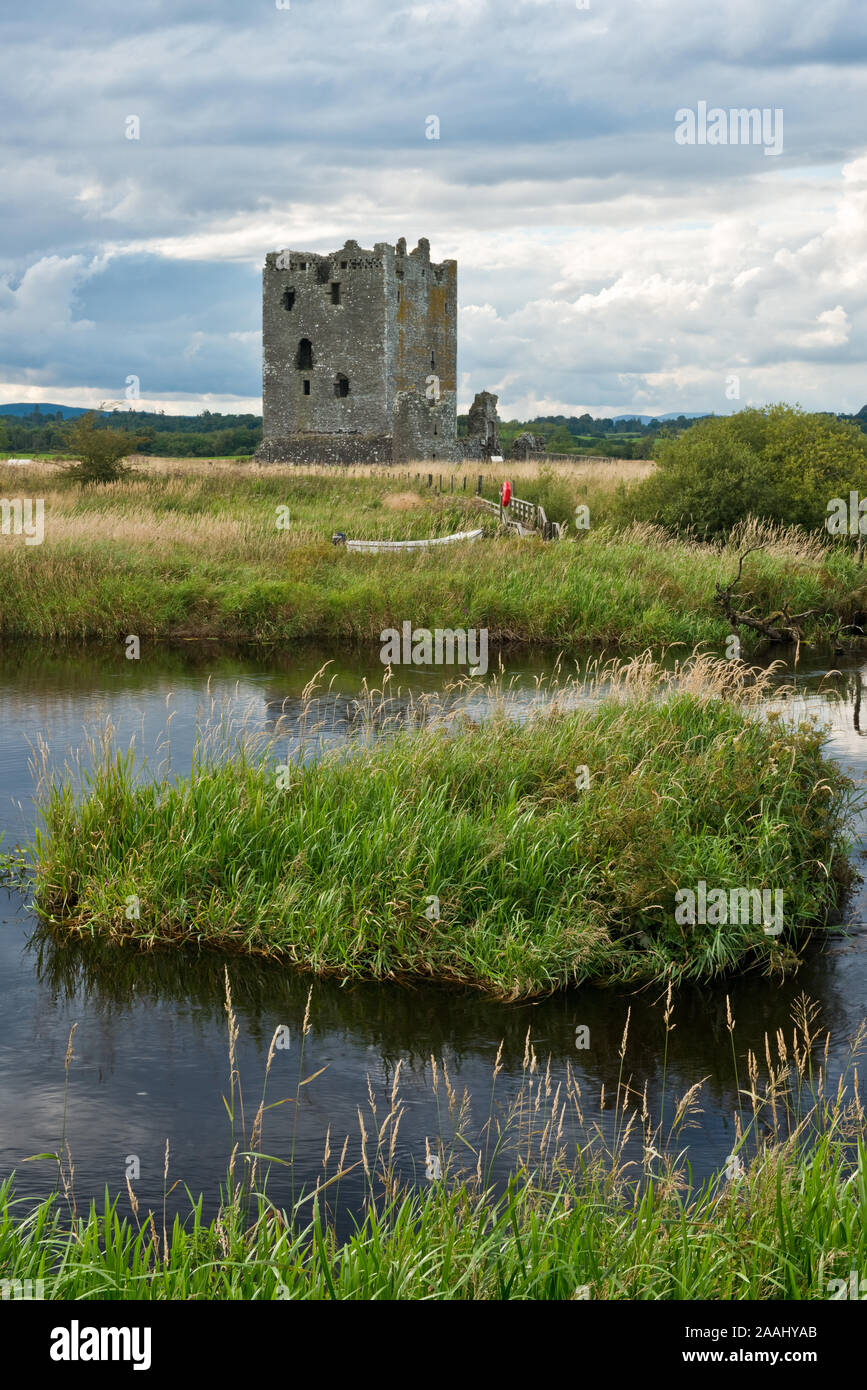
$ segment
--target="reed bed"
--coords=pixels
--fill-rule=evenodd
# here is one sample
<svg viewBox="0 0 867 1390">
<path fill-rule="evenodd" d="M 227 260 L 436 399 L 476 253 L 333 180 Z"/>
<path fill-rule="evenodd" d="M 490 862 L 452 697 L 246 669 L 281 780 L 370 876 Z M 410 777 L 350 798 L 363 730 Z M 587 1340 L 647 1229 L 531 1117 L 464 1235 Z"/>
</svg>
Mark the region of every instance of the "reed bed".
<svg viewBox="0 0 867 1390">
<path fill-rule="evenodd" d="M 94 752 L 93 766 L 46 777 L 41 789 L 43 824 L 33 845 L 38 910 L 64 932 L 149 948 L 188 945 L 266 954 L 303 970 L 346 978 L 429 979 L 475 988 L 507 1000 L 534 997 L 587 980 L 709 979 L 752 964 L 777 973 L 793 966 L 812 929 L 824 929 L 853 876 L 847 860 L 847 819 L 856 801 L 852 784 L 823 753 L 825 734 L 811 725 L 755 717 L 770 677 L 736 663 L 698 656 L 664 672 L 648 656 L 598 667 L 582 681 L 564 681 L 521 723 L 502 702 L 482 723 L 471 717 L 472 686 L 456 705 L 429 701 L 418 711 L 383 688 L 360 705 L 358 735 L 350 745 L 318 757 L 315 728 L 264 748 L 221 725 L 202 734 L 189 777 L 147 779 L 108 736 Z M 688 926 L 675 920 L 676 891 L 703 881 L 719 889 L 783 890 L 785 931 L 769 937 L 762 922 Z M 141 913 L 130 921 L 125 905 L 135 896 Z"/>
<path fill-rule="evenodd" d="M 799 533 L 766 526 L 741 527 L 724 548 L 674 540 L 653 526 L 627 524 L 629 476 L 616 479 L 607 467 L 543 470 L 521 482 L 522 494 L 545 505 L 553 519 L 569 519 L 578 503 L 589 506 L 591 526 L 556 544 L 497 536 L 497 518 L 479 507 L 470 492 L 438 492 L 419 483 L 380 476 L 198 464 L 172 471 L 163 462 L 104 488 L 83 488 L 53 472 L 0 470 L 0 494 L 40 496 L 45 500 L 45 540 L 29 547 L 21 536 L 0 536 L 0 636 L 11 639 L 119 641 L 131 632 L 146 640 L 194 637 L 263 643 L 315 640 L 361 646 L 378 642 L 382 631 L 406 621 L 428 628 L 486 628 L 491 642 L 546 645 L 572 651 L 592 644 L 631 652 L 655 644 L 723 643 L 730 631 L 714 599 L 716 583 L 734 579 L 747 534 L 766 548 L 748 557 L 742 588 L 746 606 L 766 615 L 789 603 L 794 613 L 817 609 L 832 616 L 807 624 L 811 639 L 852 620 L 867 606 L 867 588 L 850 552 Z M 330 543 L 335 530 L 360 538 L 419 539 L 478 527 L 487 533 L 476 543 L 410 553 L 353 554 Z M 754 649 L 755 635 L 741 631 L 744 652 Z M 486 482 L 486 495 L 496 496 L 496 482 Z"/>
<path fill-rule="evenodd" d="M 277 1035 L 273 1038 L 257 1109 L 246 1122 L 236 1055 L 238 1031 L 226 974 L 230 1085 L 223 1099 L 232 1124 L 231 1156 L 216 1218 L 204 1221 L 201 1198 L 191 1198 L 189 1216 L 167 1218 L 167 1201 L 178 1185 L 166 1142 L 163 1209 L 142 1211 L 132 1188 L 79 1215 L 68 1147 L 37 1157 L 57 1165 L 56 1193 L 28 1210 L 14 1195 L 13 1177 L 0 1185 L 0 1274 L 7 1279 L 41 1281 L 44 1298 L 65 1300 L 186 1299 L 438 1300 L 807 1300 L 845 1297 L 867 1265 L 867 1149 L 857 1070 L 865 1033 L 862 1025 L 838 1076 L 829 1069 L 830 1036 L 817 1026 L 815 1006 L 802 996 L 793 1007 L 792 1031 L 765 1038 L 764 1056 L 737 1057 L 734 1020 L 728 1010 L 733 1072 L 739 1095 L 732 1152 L 719 1154 L 717 1171 L 700 1185 L 689 1176 L 689 1132 L 701 1114 L 701 1084 L 694 1086 L 658 1117 L 648 1113 L 647 1086 L 633 1085 L 628 1065 L 628 1015 L 621 1045 L 616 1093 L 590 1100 L 569 1064 L 559 1077 L 538 1057 L 528 1032 L 519 1089 L 509 1102 L 499 1099 L 500 1053 L 494 1065 L 485 1123 L 474 1121 L 471 1097 L 455 1088 L 445 1063 L 431 1057 L 429 1075 L 441 1132 L 428 1137 L 415 1174 L 409 1174 L 399 1135 L 404 1109 L 399 1062 L 383 1115 L 371 1090 L 359 1107 L 357 1135 L 324 1135 L 321 1177 L 279 1208 L 267 1193 L 272 1164 L 293 1166 L 292 1103 L 315 1077 L 305 1076 L 304 1042 L 312 1026 L 310 1000 L 304 1015 L 295 1095 L 270 1103 L 266 1095 Z M 333 1215 L 350 1175 L 362 1178 L 354 1232 L 340 1238 Z M 663 1012 L 664 1058 L 675 1014 L 669 987 Z M 65 1107 L 74 1052 L 72 1034 L 66 1057 Z"/>
</svg>

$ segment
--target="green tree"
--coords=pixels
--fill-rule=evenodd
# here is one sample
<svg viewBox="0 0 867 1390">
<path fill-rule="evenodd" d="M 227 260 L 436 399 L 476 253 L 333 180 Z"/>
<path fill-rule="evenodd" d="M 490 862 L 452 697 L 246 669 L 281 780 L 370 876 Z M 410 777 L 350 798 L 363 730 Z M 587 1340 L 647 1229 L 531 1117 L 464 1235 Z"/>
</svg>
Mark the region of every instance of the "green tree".
<svg viewBox="0 0 867 1390">
<path fill-rule="evenodd" d="M 560 425 L 553 432 L 548 439 L 546 445 L 547 451 L 552 452 L 570 452 L 574 450 L 575 446 L 575 439 L 565 425 Z"/>
<path fill-rule="evenodd" d="M 759 409 L 747 409 L 727 417 L 707 417 L 676 436 L 662 435 L 653 447 L 658 471 L 630 493 L 630 512 L 641 519 L 652 520 L 672 528 L 693 527 L 700 537 L 724 534 L 748 515 L 814 530 L 824 529 L 830 500 L 836 497 L 848 500 L 850 489 L 867 497 L 867 439 L 857 426 L 826 414 L 811 413 L 783 404 L 775 404 Z"/>
<path fill-rule="evenodd" d="M 67 431 L 66 442 L 68 451 L 75 456 L 76 461 L 64 466 L 69 476 L 85 483 L 108 483 L 116 480 L 131 470 L 122 462 L 126 455 L 137 451 L 139 439 L 127 431 L 110 428 L 99 424 L 96 412 L 92 411 L 75 419 Z"/>
</svg>

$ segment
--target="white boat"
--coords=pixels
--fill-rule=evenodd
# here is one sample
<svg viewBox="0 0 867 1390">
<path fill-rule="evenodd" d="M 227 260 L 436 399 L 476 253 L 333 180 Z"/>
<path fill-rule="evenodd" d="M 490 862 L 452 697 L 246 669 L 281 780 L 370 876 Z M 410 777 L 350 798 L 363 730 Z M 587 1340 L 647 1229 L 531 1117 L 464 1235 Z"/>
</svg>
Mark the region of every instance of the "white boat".
<svg viewBox="0 0 867 1390">
<path fill-rule="evenodd" d="M 374 553 L 381 551 L 420 549 L 466 541 L 476 541 L 484 532 L 480 528 L 471 531 L 456 533 L 443 537 L 415 540 L 392 541 L 388 540 L 348 540 L 342 541 L 334 537 L 335 543 L 344 543 L 347 550 Z"/>
</svg>

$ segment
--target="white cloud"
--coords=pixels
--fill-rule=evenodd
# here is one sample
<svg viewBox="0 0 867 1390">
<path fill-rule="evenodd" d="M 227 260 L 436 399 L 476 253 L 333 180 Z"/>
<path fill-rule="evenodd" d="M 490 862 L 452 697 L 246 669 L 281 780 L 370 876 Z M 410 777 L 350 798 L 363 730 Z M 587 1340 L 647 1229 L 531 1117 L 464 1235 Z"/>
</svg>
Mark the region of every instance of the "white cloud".
<svg viewBox="0 0 867 1390">
<path fill-rule="evenodd" d="M 111 409 L 115 404 L 121 409 L 128 409 L 130 403 L 121 397 L 114 399 L 94 388 L 74 388 L 52 387 L 49 392 L 40 387 L 24 385 L 17 381 L 0 381 L 0 405 L 19 403 L 41 404 L 49 401 L 58 405 Z M 157 412 L 161 410 L 168 415 L 191 415 L 206 409 L 219 413 L 248 414 L 261 413 L 261 399 L 256 397 L 244 397 L 211 393 L 202 395 L 182 396 L 141 396 L 134 404 L 135 409 Z"/>
<path fill-rule="evenodd" d="M 792 20 L 789 0 L 726 0 L 722 6 L 689 9 L 676 1 L 593 0 L 586 11 L 565 0 L 418 0 L 395 9 L 366 0 L 333 0 L 326 24 L 314 0 L 241 11 L 230 0 L 129 8 L 107 23 L 103 6 L 85 0 L 47 27 L 24 11 L 0 56 L 10 113 L 0 171 L 7 210 L 0 273 L 0 367 L 17 400 L 30 388 L 65 403 L 64 390 L 116 395 L 119 364 L 150 382 L 154 400 L 220 394 L 251 399 L 259 301 L 252 273 L 267 251 L 289 245 L 327 251 L 352 236 L 362 243 L 428 236 L 435 256 L 459 259 L 461 404 L 483 387 L 499 390 L 506 413 L 529 413 L 549 402 L 559 413 L 728 409 L 724 377 L 737 368 L 744 399 L 800 398 L 815 406 L 856 408 L 867 399 L 864 320 L 867 279 L 867 162 L 861 114 L 867 14 L 855 0 L 829 0 Z M 698 102 L 785 110 L 785 152 L 769 161 L 759 148 L 677 146 L 673 113 Z M 231 281 L 236 322 L 213 321 L 207 295 L 178 282 L 180 266 L 210 267 L 211 308 L 225 299 L 230 267 L 249 280 Z M 117 275 L 97 294 L 101 268 L 151 257 L 148 289 L 127 290 Z M 424 140 L 425 116 L 440 115 L 441 140 Z M 124 138 L 129 114 L 141 117 L 141 140 Z M 51 100 L 43 96 L 44 71 L 51 71 Z"/>
<path fill-rule="evenodd" d="M 94 322 L 74 317 L 73 305 L 76 292 L 97 267 L 97 263 L 78 256 L 64 258 L 49 255 L 28 267 L 17 286 L 13 286 L 9 277 L 0 277 L 0 334 L 24 334 L 31 338 L 42 333 L 80 332 L 94 329 Z"/>
<path fill-rule="evenodd" d="M 808 347 L 835 347 L 846 343 L 849 337 L 850 327 L 845 309 L 838 304 L 835 308 L 823 311 L 817 317 L 817 322 L 821 327 L 813 331 L 802 334 L 796 340 L 797 346 Z"/>
</svg>

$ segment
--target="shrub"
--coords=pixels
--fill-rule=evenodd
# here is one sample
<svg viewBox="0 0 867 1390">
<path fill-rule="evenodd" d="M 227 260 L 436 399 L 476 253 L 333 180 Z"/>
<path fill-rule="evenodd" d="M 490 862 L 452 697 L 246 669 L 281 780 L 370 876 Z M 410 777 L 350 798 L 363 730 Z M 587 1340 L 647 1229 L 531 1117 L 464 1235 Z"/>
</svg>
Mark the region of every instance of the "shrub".
<svg viewBox="0 0 867 1390">
<path fill-rule="evenodd" d="M 65 470 L 70 477 L 85 483 L 105 483 L 115 481 L 131 470 L 122 461 L 126 455 L 136 452 L 140 442 L 138 438 L 126 431 L 117 430 L 98 425 L 96 412 L 90 412 L 75 420 L 69 430 L 67 438 L 70 452 L 76 456 L 76 461 L 66 466 Z"/>
<path fill-rule="evenodd" d="M 728 417 L 708 417 L 675 437 L 661 437 L 654 451 L 659 469 L 629 494 L 629 511 L 638 519 L 655 521 L 672 528 L 692 527 L 701 538 L 722 534 L 750 516 L 819 531 L 824 527 L 832 497 L 847 499 L 852 488 L 867 496 L 867 439 L 857 426 L 826 414 L 804 412 L 798 407 L 776 404 L 760 409 L 747 409 Z"/>
</svg>

